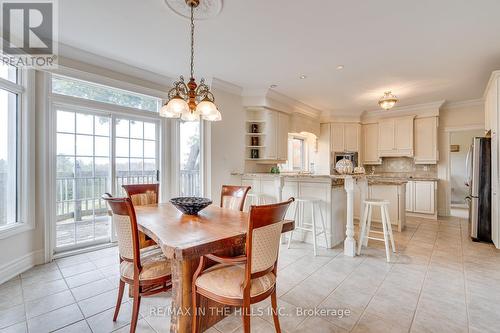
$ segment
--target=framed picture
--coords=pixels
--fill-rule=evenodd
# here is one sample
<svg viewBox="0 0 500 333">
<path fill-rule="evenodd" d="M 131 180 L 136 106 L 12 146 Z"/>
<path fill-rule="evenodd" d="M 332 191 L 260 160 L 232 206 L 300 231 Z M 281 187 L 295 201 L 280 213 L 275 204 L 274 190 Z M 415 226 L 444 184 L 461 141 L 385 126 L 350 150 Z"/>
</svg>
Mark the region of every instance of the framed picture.
<svg viewBox="0 0 500 333">
<path fill-rule="evenodd" d="M 450 145 L 450 152 L 459 152 L 460 150 L 460 145 Z"/>
</svg>

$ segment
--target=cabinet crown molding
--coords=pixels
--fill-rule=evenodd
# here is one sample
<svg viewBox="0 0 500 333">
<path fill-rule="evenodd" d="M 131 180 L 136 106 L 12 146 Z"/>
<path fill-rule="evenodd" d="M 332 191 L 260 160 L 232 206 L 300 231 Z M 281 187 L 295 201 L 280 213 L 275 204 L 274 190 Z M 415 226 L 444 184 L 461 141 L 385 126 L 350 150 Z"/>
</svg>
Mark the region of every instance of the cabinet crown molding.
<svg viewBox="0 0 500 333">
<path fill-rule="evenodd" d="M 445 102 L 445 100 L 440 100 L 442 101 L 406 106 L 394 108 L 390 110 L 382 110 L 380 109 L 368 111 L 364 111 L 361 117 L 362 123 L 370 122 L 371 120 L 403 116 L 409 116 L 422 117 L 439 116 L 439 111 Z"/>
<path fill-rule="evenodd" d="M 500 70 L 495 70 L 497 71 L 493 71 L 488 82 L 486 86 L 485 91 L 483 95 L 483 99 L 486 99 L 486 96 L 491 86 L 496 79 L 500 78 Z"/>
</svg>

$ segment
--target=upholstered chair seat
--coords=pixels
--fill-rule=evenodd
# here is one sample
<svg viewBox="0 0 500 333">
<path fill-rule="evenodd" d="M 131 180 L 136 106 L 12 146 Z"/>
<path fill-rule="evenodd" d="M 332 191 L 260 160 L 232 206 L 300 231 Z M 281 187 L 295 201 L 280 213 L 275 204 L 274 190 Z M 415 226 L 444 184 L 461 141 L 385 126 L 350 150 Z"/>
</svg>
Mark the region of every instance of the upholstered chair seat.
<svg viewBox="0 0 500 333">
<path fill-rule="evenodd" d="M 141 249 L 141 260 L 142 270 L 139 275 L 139 281 L 153 280 L 171 275 L 171 267 L 170 262 L 163 254 L 159 246 L 152 246 L 147 248 Z M 134 262 L 122 261 L 120 265 L 120 273 L 122 277 L 129 280 L 133 280 L 134 276 Z"/>
<path fill-rule="evenodd" d="M 243 286 L 245 278 L 245 265 L 218 264 L 206 270 L 196 281 L 196 285 L 197 287 L 213 294 L 229 298 L 239 299 L 243 299 Z M 252 298 L 268 291 L 275 286 L 276 278 L 272 271 L 262 276 L 251 280 L 250 295 Z"/>
</svg>

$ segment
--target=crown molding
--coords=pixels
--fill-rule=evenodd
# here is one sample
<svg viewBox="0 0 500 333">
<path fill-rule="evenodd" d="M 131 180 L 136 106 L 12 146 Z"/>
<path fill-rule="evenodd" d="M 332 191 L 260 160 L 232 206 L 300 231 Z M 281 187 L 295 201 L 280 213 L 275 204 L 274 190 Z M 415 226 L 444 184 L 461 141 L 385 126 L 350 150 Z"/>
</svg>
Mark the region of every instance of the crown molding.
<svg viewBox="0 0 500 333">
<path fill-rule="evenodd" d="M 263 107 L 291 114 L 297 113 L 318 120 L 321 115 L 321 111 L 288 96 L 269 89 L 244 89 L 242 94 L 243 98 L 243 107 Z"/>
<path fill-rule="evenodd" d="M 211 88 L 219 90 L 222 90 L 229 93 L 241 96 L 243 91 L 242 87 L 224 80 L 214 77 L 213 76 L 211 84 Z"/>
<path fill-rule="evenodd" d="M 417 117 L 428 116 L 438 116 L 440 108 L 442 107 L 446 100 L 442 100 L 440 101 L 411 105 L 407 106 L 397 107 L 389 110 L 375 109 L 377 110 L 364 111 L 361 116 L 362 121 L 375 118 L 398 117 L 396 116 L 416 115 Z"/>
<path fill-rule="evenodd" d="M 461 101 L 453 102 L 447 102 L 443 105 L 441 109 L 444 110 L 448 110 L 460 108 L 467 108 L 480 107 L 484 106 L 484 100 L 485 99 L 482 98 L 478 99 L 474 99 Z"/>
<path fill-rule="evenodd" d="M 500 70 L 495 70 L 497 71 L 493 71 L 487 84 L 483 95 L 483 99 L 486 99 L 486 96 L 489 90 L 491 85 L 492 85 L 494 80 L 498 78 L 500 78 Z"/>
</svg>

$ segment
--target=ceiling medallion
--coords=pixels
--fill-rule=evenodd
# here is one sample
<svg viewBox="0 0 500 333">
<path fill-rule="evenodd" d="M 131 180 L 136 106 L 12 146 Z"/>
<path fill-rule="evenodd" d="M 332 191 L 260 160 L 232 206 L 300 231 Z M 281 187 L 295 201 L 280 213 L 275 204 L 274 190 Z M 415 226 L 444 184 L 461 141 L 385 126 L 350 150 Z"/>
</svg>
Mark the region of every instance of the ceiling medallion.
<svg viewBox="0 0 500 333">
<path fill-rule="evenodd" d="M 397 97 L 394 95 L 393 95 L 391 91 L 387 91 L 384 93 L 384 97 L 383 95 L 378 102 L 378 105 L 382 108 L 386 110 L 389 110 L 394 107 L 397 102 L 399 101 Z"/>
<path fill-rule="evenodd" d="M 160 116 L 171 118 L 180 118 L 185 121 L 197 121 L 201 119 L 211 121 L 221 121 L 221 114 L 214 103 L 215 99 L 203 77 L 197 85 L 194 75 L 194 9 L 200 4 L 200 0 L 185 0 L 185 5 L 190 9 L 191 31 L 190 78 L 186 84 L 182 75 L 179 80 L 175 82 L 173 87 L 168 93 L 168 101 L 160 110 Z"/>
<path fill-rule="evenodd" d="M 203 0 L 196 9 L 196 20 L 206 20 L 211 19 L 219 15 L 222 10 L 223 6 L 223 0 Z M 180 16 L 187 18 L 190 18 L 190 10 L 189 6 L 186 6 L 186 0 L 165 0 L 166 5 L 175 13 Z"/>
</svg>

